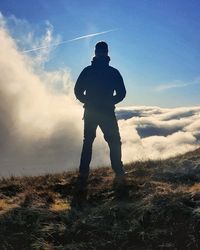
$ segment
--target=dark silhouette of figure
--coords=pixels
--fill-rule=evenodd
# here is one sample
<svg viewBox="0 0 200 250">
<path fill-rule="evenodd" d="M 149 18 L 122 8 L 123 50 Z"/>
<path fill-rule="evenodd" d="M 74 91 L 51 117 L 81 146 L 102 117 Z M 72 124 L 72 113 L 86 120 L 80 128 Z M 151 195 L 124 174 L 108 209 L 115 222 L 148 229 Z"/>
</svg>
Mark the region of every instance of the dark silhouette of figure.
<svg viewBox="0 0 200 250">
<path fill-rule="evenodd" d="M 96 135 L 96 130 L 99 125 L 109 146 L 110 150 L 110 156 L 112 168 L 114 170 L 116 178 L 124 177 L 125 171 L 124 173 L 123 164 L 121 160 L 121 142 L 118 125 L 115 114 L 115 105 L 124 99 L 126 91 L 122 77 L 118 70 L 110 66 L 109 65 L 110 58 L 108 55 L 108 44 L 102 41 L 96 44 L 95 49 L 95 55 L 92 60 L 91 65 L 84 68 L 78 78 L 74 89 L 75 95 L 80 102 L 84 103 L 84 137 L 79 170 L 79 177 L 83 182 L 87 180 L 89 173 L 89 169 L 92 153 L 92 145 Z"/>
</svg>

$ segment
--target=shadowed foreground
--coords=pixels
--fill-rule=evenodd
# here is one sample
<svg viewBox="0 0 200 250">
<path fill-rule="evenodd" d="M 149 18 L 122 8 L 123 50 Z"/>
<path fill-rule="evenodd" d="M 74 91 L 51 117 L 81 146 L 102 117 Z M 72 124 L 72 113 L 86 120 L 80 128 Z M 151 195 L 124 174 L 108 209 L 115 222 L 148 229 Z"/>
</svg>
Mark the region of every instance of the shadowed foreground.
<svg viewBox="0 0 200 250">
<path fill-rule="evenodd" d="M 126 188 L 120 190 L 113 186 L 113 174 L 111 168 L 100 168 L 92 171 L 88 183 L 88 187 L 81 195 L 77 195 L 75 187 L 76 183 L 77 172 L 71 172 L 34 177 L 12 177 L 7 179 L 3 178 L 0 181 L 0 249 L 75 249 L 154 249 L 200 249 L 200 149 L 181 156 L 163 161 L 137 162 L 124 166 L 128 174 Z"/>
</svg>

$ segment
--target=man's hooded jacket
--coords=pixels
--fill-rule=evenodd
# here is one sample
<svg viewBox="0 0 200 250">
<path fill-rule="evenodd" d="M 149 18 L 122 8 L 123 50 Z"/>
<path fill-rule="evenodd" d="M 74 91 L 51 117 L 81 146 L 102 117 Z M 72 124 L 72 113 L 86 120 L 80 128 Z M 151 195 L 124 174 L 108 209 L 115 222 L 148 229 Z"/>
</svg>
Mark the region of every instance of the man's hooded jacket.
<svg viewBox="0 0 200 250">
<path fill-rule="evenodd" d="M 85 67 L 79 76 L 75 85 L 74 91 L 77 98 L 80 102 L 84 103 L 84 108 L 100 109 L 98 110 L 105 109 L 114 109 L 115 105 L 116 104 L 123 100 L 126 94 L 126 91 L 122 77 L 118 70 L 110 66 L 109 67 L 110 56 L 103 57 L 93 57 L 93 59 L 90 66 Z"/>
</svg>

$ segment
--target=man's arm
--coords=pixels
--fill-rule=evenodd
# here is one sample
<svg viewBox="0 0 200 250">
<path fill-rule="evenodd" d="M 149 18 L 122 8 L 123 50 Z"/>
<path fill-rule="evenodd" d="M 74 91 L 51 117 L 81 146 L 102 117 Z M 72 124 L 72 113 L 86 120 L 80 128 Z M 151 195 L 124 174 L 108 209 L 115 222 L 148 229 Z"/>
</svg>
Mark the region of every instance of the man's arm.
<svg viewBox="0 0 200 250">
<path fill-rule="evenodd" d="M 88 70 L 84 69 L 83 70 L 80 74 L 77 80 L 74 88 L 74 92 L 76 97 L 80 102 L 85 103 L 86 99 L 86 95 L 84 93 L 86 89 L 86 77 L 87 71 Z"/>
<path fill-rule="evenodd" d="M 116 95 L 113 96 L 114 105 L 115 104 L 116 104 L 120 102 L 125 98 L 126 94 L 126 90 L 123 79 L 119 71 L 117 69 L 115 73 L 116 74 L 115 79 L 116 83 L 115 81 L 115 87 Z"/>
</svg>

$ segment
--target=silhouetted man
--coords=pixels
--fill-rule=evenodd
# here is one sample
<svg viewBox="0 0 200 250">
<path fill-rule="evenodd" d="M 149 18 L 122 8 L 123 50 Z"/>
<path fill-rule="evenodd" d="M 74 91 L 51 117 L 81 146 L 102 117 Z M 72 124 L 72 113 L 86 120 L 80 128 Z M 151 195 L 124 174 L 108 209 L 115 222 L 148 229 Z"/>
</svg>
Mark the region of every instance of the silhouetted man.
<svg viewBox="0 0 200 250">
<path fill-rule="evenodd" d="M 118 70 L 110 66 L 109 65 L 110 58 L 108 55 L 108 44 L 102 41 L 97 43 L 95 47 L 95 55 L 92 60 L 91 65 L 83 69 L 77 80 L 74 91 L 77 98 L 80 102 L 84 103 L 84 137 L 79 170 L 79 178 L 86 181 L 89 174 L 89 166 L 91 161 L 92 151 L 92 145 L 96 135 L 96 130 L 99 125 L 109 146 L 110 150 L 110 156 L 112 168 L 114 170 L 116 178 L 123 179 L 125 172 L 124 174 L 123 164 L 121 160 L 121 141 L 117 121 L 115 115 L 115 104 L 116 104 L 123 100 L 126 94 L 126 90 L 124 84 L 123 79 Z"/>
</svg>

